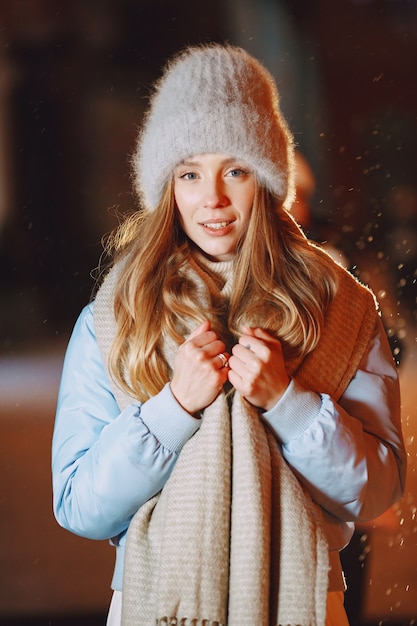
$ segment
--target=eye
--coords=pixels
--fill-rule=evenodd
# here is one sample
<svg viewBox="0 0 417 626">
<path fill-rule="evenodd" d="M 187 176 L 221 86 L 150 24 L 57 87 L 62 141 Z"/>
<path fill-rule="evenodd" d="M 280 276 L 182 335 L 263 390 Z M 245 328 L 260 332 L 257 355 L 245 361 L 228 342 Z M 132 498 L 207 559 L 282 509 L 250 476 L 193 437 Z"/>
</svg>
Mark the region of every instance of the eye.
<svg viewBox="0 0 417 626">
<path fill-rule="evenodd" d="M 198 171 L 192 163 L 185 163 L 185 162 L 178 165 L 178 167 L 174 171 L 174 178 L 178 180 L 192 181 L 198 178 Z"/>
<path fill-rule="evenodd" d="M 197 178 L 197 174 L 194 172 L 187 172 L 180 174 L 179 177 L 184 180 L 194 180 Z"/>
<path fill-rule="evenodd" d="M 192 171 L 186 170 L 180 170 L 176 173 L 175 177 L 179 179 L 180 180 L 196 180 L 198 177 L 197 173 Z"/>
<path fill-rule="evenodd" d="M 249 172 L 248 171 L 241 168 L 236 167 L 232 169 L 226 174 L 232 177 L 237 177 L 244 176 L 248 175 Z"/>
</svg>

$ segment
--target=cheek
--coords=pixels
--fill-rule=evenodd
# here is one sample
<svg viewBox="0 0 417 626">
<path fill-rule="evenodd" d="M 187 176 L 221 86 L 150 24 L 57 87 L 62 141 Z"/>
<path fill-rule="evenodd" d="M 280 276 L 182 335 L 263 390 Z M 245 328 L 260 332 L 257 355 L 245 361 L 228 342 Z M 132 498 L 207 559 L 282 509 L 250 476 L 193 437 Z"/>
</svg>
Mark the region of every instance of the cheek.
<svg viewBox="0 0 417 626">
<path fill-rule="evenodd" d="M 174 190 L 174 197 L 177 208 L 180 214 L 186 217 L 190 213 L 192 208 L 195 204 L 196 200 L 194 196 L 196 195 L 189 192 L 191 191 L 186 192 L 182 190 Z"/>
<path fill-rule="evenodd" d="M 253 209 L 253 205 L 255 196 L 255 192 L 254 185 L 251 180 L 251 182 L 242 193 L 241 198 L 241 204 L 242 210 L 244 217 L 245 222 L 248 222 L 250 218 Z"/>
<path fill-rule="evenodd" d="M 252 213 L 253 207 L 253 198 L 248 199 L 246 196 L 246 203 L 245 201 L 243 205 L 243 209 L 244 219 L 245 223 L 248 223 L 250 219 Z"/>
<path fill-rule="evenodd" d="M 189 235 L 190 219 L 192 212 L 187 206 L 184 202 L 180 196 L 179 197 L 175 197 L 176 211 L 179 224 L 183 231 Z"/>
<path fill-rule="evenodd" d="M 185 204 L 181 193 L 179 192 L 174 192 L 174 198 L 176 210 L 181 226 L 183 223 L 183 219 L 185 211 Z"/>
<path fill-rule="evenodd" d="M 174 188 L 174 201 L 177 209 L 179 212 L 179 207 L 180 207 L 182 203 L 181 200 L 181 194 L 178 190 Z"/>
</svg>

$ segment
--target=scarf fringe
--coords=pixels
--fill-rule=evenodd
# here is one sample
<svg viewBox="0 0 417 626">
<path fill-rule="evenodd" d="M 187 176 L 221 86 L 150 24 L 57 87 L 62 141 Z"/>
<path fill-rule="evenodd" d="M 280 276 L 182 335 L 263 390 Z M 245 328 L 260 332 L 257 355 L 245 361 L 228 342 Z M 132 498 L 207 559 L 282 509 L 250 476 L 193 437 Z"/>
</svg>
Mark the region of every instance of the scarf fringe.
<svg viewBox="0 0 417 626">
<path fill-rule="evenodd" d="M 156 626 L 227 626 L 227 625 L 212 619 L 200 619 L 196 617 L 160 617 L 156 622 Z"/>
<path fill-rule="evenodd" d="M 196 617 L 160 617 L 156 622 L 156 626 L 227 626 L 227 624 L 223 624 L 223 622 L 218 622 L 217 620 L 205 619 L 200 619 Z M 297 622 L 298 623 L 290 624 L 287 623 L 283 624 L 277 624 L 277 626 L 316 626 L 310 622 L 302 624 Z"/>
</svg>

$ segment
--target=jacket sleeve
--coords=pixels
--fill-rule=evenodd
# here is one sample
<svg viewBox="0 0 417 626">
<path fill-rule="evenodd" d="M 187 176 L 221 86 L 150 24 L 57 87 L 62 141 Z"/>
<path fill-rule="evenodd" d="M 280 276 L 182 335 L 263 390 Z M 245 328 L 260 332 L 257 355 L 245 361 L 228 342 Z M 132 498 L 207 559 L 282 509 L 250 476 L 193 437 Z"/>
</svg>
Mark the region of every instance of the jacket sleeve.
<svg viewBox="0 0 417 626">
<path fill-rule="evenodd" d="M 92 311 L 93 305 L 89 305 L 82 312 L 76 323 L 66 351 L 59 393 L 52 446 L 52 467 L 54 512 L 58 522 L 67 529 L 77 534 L 94 539 L 105 539 L 114 537 L 126 530 L 133 515 L 143 503 L 161 490 L 172 470 L 183 446 L 199 427 L 200 421 L 183 410 L 173 397 L 167 384 L 159 394 L 143 404 L 136 402 L 121 412 L 112 393 L 95 338 Z"/>
<path fill-rule="evenodd" d="M 262 415 L 282 444 L 283 456 L 316 502 L 333 515 L 343 521 L 365 521 L 375 518 L 401 498 L 404 488 L 406 457 L 402 435 L 400 412 L 399 384 L 397 372 L 381 321 L 378 317 L 372 339 L 355 375 L 338 403 L 326 394 L 320 395 L 305 389 L 293 380 L 280 400 L 274 408 Z"/>
</svg>

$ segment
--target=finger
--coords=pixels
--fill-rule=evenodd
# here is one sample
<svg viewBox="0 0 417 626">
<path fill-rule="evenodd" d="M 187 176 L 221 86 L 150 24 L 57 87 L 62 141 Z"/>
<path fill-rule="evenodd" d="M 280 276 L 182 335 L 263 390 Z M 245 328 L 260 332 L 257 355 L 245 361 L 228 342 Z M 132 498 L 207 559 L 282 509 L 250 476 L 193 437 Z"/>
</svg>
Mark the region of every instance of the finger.
<svg viewBox="0 0 417 626">
<path fill-rule="evenodd" d="M 193 339 L 204 332 L 208 331 L 210 328 L 210 322 L 206 319 L 199 327 L 193 330 L 187 338 L 186 341 Z"/>
<path fill-rule="evenodd" d="M 234 345 L 232 349 L 232 354 L 243 364 L 247 364 L 256 358 L 256 351 L 260 349 L 256 346 L 255 346 L 253 341 L 250 345 L 247 337 L 242 337 L 238 344 Z"/>
<path fill-rule="evenodd" d="M 253 335 L 243 334 L 236 345 L 239 348 L 238 353 L 242 359 L 246 362 L 250 359 L 251 355 L 256 354 L 262 349 L 264 342 Z M 244 348 L 244 351 L 239 349 Z"/>
<path fill-rule="evenodd" d="M 214 358 L 216 359 L 216 364 L 218 367 L 218 369 L 227 368 L 229 367 L 229 361 L 230 355 L 226 352 L 221 352 L 217 354 L 216 354 Z"/>
<path fill-rule="evenodd" d="M 187 341 L 186 343 L 191 343 L 196 349 L 203 350 L 208 357 L 211 357 L 225 350 L 225 345 L 222 340 L 219 339 L 214 331 L 209 330 L 204 332 L 192 339 Z"/>
<path fill-rule="evenodd" d="M 229 356 L 225 351 L 226 347 L 223 341 L 219 340 L 213 331 L 207 331 L 194 338 L 186 341 L 180 346 L 177 354 L 178 362 L 186 363 L 188 369 L 191 365 L 191 369 L 199 368 L 205 364 L 209 365 L 213 370 L 217 370 L 223 367 L 223 360 L 216 356 L 220 354 L 224 354 L 225 362 L 228 362 Z"/>
<path fill-rule="evenodd" d="M 242 324 L 241 329 L 242 334 L 239 340 L 239 344 L 243 346 L 250 351 L 255 352 L 254 347 L 256 344 L 256 329 Z"/>
<path fill-rule="evenodd" d="M 273 335 L 261 328 L 254 328 L 242 327 L 242 331 L 245 330 L 245 333 L 241 335 L 239 340 L 239 344 L 243 346 L 249 350 L 256 353 L 260 356 L 260 353 L 264 353 L 263 352 L 262 348 L 266 346 L 280 345 L 280 341 L 273 336 Z"/>
<path fill-rule="evenodd" d="M 259 362 L 269 363 L 274 352 L 280 348 L 280 343 L 267 333 L 264 334 L 262 334 L 262 339 L 254 336 L 246 335 L 241 336 L 238 343 L 233 348 L 232 352 L 240 361 L 243 364 L 253 372 L 258 372 L 259 368 Z M 234 368 L 238 365 L 231 361 L 231 367 Z"/>
<path fill-rule="evenodd" d="M 234 355 L 232 355 L 229 360 L 229 365 L 228 370 L 233 373 L 239 377 L 239 379 L 243 379 L 247 374 L 247 365 L 240 360 L 239 358 Z"/>
<path fill-rule="evenodd" d="M 228 360 L 228 356 L 225 351 L 226 349 L 226 345 L 222 340 L 218 339 L 216 335 L 213 335 L 213 338 L 206 335 L 203 336 L 206 340 L 202 345 L 198 346 L 199 350 L 203 352 L 206 357 L 210 359 L 215 358 L 221 353 L 225 354 Z M 195 340 L 199 342 L 199 339 Z"/>
<path fill-rule="evenodd" d="M 198 348 L 204 348 L 210 344 L 219 340 L 215 332 L 211 329 L 211 325 L 209 321 L 205 320 L 199 327 L 193 330 L 185 341 L 183 345 L 187 344 L 191 344 Z M 220 346 L 217 350 L 219 353 L 222 349 Z M 216 352 L 212 352 L 213 353 L 208 356 L 212 356 L 212 354 L 216 354 Z"/>
<path fill-rule="evenodd" d="M 269 342 L 274 342 L 278 341 L 275 336 L 270 333 L 264 329 L 259 327 L 250 327 L 243 325 L 241 327 L 242 335 L 248 336 L 248 338 L 252 337 L 256 337 L 264 341 Z"/>
<path fill-rule="evenodd" d="M 254 331 L 253 332 L 253 336 L 258 338 L 267 343 L 279 343 L 279 340 L 273 335 L 267 331 L 262 328 L 254 328 L 250 330 Z"/>
<path fill-rule="evenodd" d="M 254 329 L 245 325 L 241 325 L 241 331 L 242 335 L 241 336 L 242 342 L 239 342 L 243 345 L 250 350 L 251 348 L 251 344 L 250 342 L 252 337 L 255 337 Z"/>
</svg>

